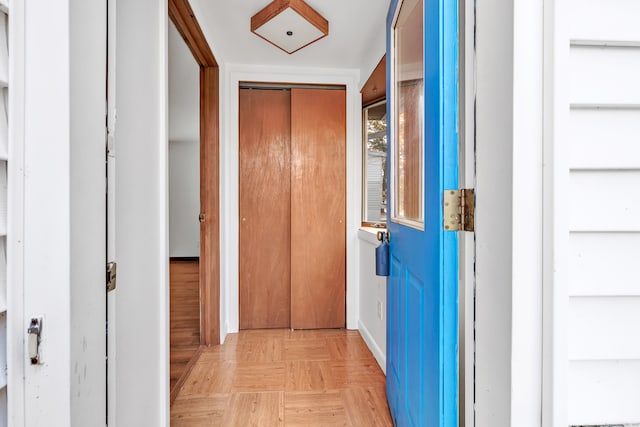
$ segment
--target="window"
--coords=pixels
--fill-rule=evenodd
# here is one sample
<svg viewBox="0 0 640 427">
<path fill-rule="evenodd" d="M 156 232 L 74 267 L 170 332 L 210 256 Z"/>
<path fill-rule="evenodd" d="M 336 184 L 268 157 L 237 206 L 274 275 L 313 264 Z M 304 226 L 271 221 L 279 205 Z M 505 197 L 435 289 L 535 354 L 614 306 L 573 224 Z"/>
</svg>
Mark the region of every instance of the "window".
<svg viewBox="0 0 640 427">
<path fill-rule="evenodd" d="M 423 28 L 423 0 L 404 0 L 401 7 L 393 28 L 392 74 L 393 124 L 393 147 L 392 158 L 393 204 L 392 219 L 396 222 L 419 229 L 424 228 L 423 190 L 424 172 L 423 168 L 424 146 L 424 128 L 423 124 L 424 106 Z"/>
<path fill-rule="evenodd" d="M 364 162 L 363 167 L 363 225 L 376 226 L 386 225 L 387 209 L 387 120 L 386 101 L 382 101 L 367 107 L 363 111 L 364 134 L 363 153 Z"/>
</svg>

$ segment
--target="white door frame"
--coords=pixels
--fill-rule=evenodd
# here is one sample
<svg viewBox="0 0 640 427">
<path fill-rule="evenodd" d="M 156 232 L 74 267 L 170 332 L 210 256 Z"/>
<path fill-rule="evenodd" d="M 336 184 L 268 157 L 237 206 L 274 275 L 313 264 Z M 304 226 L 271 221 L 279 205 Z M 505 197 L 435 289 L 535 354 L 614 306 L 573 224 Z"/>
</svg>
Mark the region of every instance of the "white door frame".
<svg viewBox="0 0 640 427">
<path fill-rule="evenodd" d="M 115 131 L 117 164 L 116 183 L 116 248 L 118 267 L 118 284 L 115 291 L 116 343 L 115 417 L 109 420 L 110 425 L 140 425 L 169 426 L 169 275 L 168 220 L 167 54 L 168 0 L 117 0 L 116 80 L 117 122 Z"/>
<path fill-rule="evenodd" d="M 9 107 L 11 114 L 9 125 L 9 138 L 11 161 L 8 165 L 8 221 L 7 228 L 10 232 L 7 237 L 7 285 L 7 307 L 7 368 L 12 373 L 8 377 L 8 425 L 23 426 L 25 419 L 25 391 L 24 376 L 25 372 L 24 353 L 24 256 L 24 166 L 25 116 L 24 112 L 25 92 L 25 2 L 19 1 L 12 4 L 9 19 L 9 28 L 10 74 L 11 88 L 9 95 Z"/>
<path fill-rule="evenodd" d="M 543 68 L 546 62 L 543 51 L 545 2 L 534 0 L 526 0 L 513 3 L 513 92 L 512 121 L 513 125 L 512 148 L 512 201 L 511 224 L 512 233 L 511 312 L 510 416 L 512 425 L 531 426 L 540 426 L 542 409 L 543 289 L 543 144 L 543 96 L 545 89 L 543 82 Z M 550 425 L 542 420 L 542 425 Z"/>
<path fill-rule="evenodd" d="M 476 166 L 477 170 L 476 197 L 476 399 L 475 417 L 478 424 L 533 426 L 552 425 L 549 412 L 553 402 L 543 402 L 543 386 L 545 400 L 558 398 L 553 393 L 552 365 L 543 363 L 552 347 L 545 340 L 546 348 L 543 354 L 543 334 L 552 328 L 551 306 L 556 290 L 549 288 L 547 276 L 554 274 L 552 270 L 563 266 L 551 262 L 548 242 L 553 228 L 548 210 L 553 205 L 548 185 L 553 169 L 548 157 L 550 150 L 548 132 L 552 131 L 551 105 L 553 86 L 550 78 L 553 65 L 553 48 L 551 41 L 553 34 L 555 0 L 523 0 L 515 3 L 509 0 L 478 3 L 476 11 Z"/>
<path fill-rule="evenodd" d="M 474 413 L 475 359 L 475 324 L 475 232 L 459 232 L 459 239 L 459 403 L 459 424 L 470 427 L 475 425 Z M 475 188 L 475 45 L 475 0 L 459 0 L 459 41 L 460 45 L 459 56 L 460 81 L 459 92 L 459 142 L 459 188 Z"/>
<path fill-rule="evenodd" d="M 116 52 L 117 38 L 117 0 L 107 0 L 107 15 L 108 19 L 107 32 L 107 56 L 108 60 L 107 81 L 108 86 L 107 97 L 107 255 L 107 262 L 117 261 L 116 250 L 116 175 L 115 137 L 116 117 L 116 62 L 117 56 Z M 107 293 L 107 323 L 108 327 L 107 334 L 107 418 L 109 426 L 115 426 L 116 414 L 116 380 L 117 376 L 116 369 L 116 335 L 117 331 L 116 312 L 116 295 L 115 290 Z"/>
</svg>

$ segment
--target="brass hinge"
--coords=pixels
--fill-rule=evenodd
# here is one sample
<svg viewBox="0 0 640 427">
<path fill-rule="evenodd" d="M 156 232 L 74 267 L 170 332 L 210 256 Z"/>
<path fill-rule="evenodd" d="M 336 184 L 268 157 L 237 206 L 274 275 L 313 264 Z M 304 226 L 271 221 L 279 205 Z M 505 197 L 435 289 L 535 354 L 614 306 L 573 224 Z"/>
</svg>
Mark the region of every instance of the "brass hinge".
<svg viewBox="0 0 640 427">
<path fill-rule="evenodd" d="M 444 190 L 443 212 L 444 229 L 448 231 L 474 231 L 474 221 L 475 199 L 473 189 L 462 189 L 458 190 Z"/>
</svg>

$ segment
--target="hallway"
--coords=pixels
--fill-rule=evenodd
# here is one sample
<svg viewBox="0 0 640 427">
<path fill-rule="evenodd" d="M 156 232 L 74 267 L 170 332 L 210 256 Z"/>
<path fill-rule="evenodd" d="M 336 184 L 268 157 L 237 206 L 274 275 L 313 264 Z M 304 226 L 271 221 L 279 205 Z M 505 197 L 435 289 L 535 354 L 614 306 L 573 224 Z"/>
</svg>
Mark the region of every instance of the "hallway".
<svg viewBox="0 0 640 427">
<path fill-rule="evenodd" d="M 385 394 L 385 377 L 358 331 L 336 330 L 246 330 L 228 336 L 224 345 L 204 348 L 171 408 L 171 427 L 222 426 L 392 426 Z"/>
</svg>

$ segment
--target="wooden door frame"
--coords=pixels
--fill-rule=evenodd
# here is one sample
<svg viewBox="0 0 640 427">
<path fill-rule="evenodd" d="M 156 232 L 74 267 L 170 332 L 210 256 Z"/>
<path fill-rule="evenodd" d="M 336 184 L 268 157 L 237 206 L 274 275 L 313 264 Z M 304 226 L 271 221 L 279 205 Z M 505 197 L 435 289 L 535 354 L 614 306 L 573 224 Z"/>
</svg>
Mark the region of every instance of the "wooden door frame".
<svg viewBox="0 0 640 427">
<path fill-rule="evenodd" d="M 219 67 L 197 20 L 188 0 L 168 0 L 168 15 L 193 55 L 200 68 L 200 212 L 204 217 L 200 225 L 200 252 L 199 275 L 200 301 L 200 344 L 208 346 L 220 343 L 220 288 L 219 284 L 220 258 L 219 238 L 220 234 L 219 197 Z"/>
</svg>

